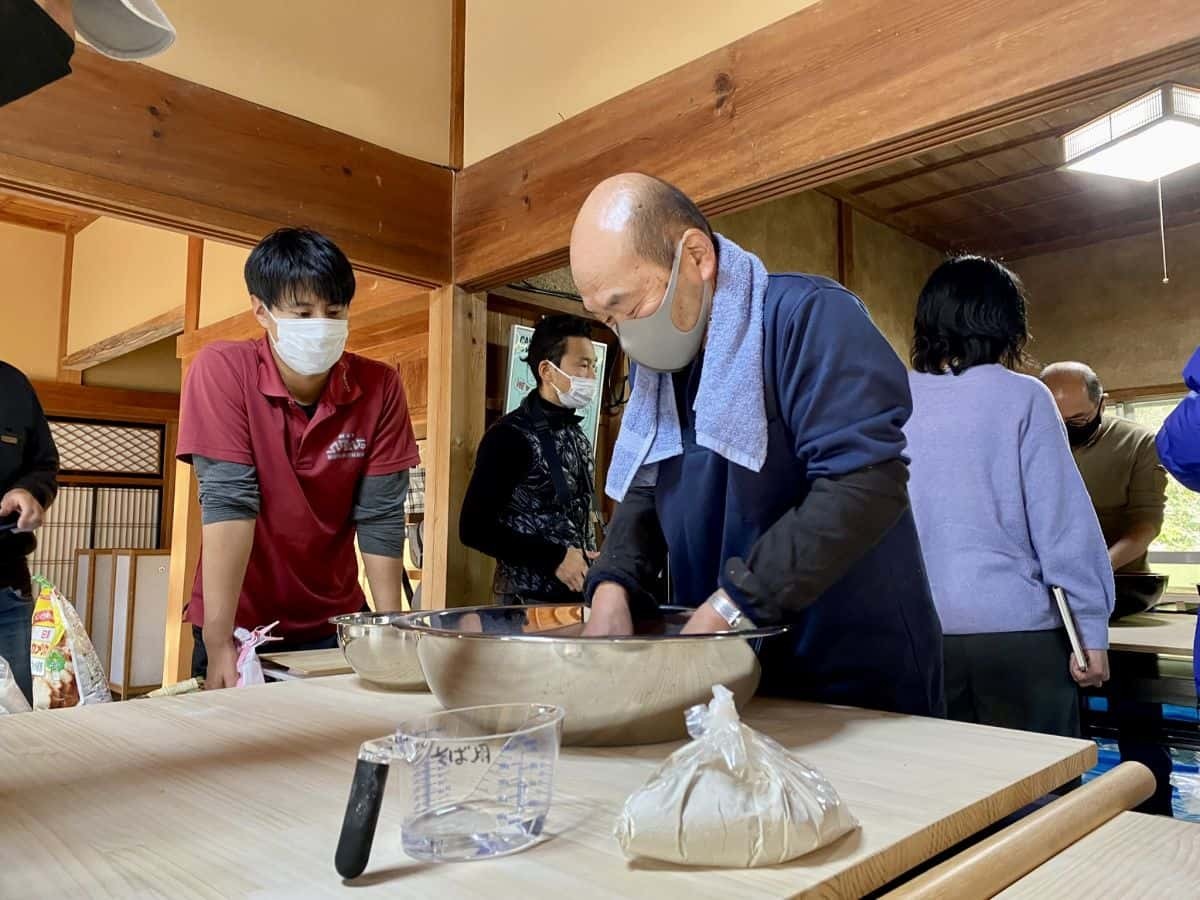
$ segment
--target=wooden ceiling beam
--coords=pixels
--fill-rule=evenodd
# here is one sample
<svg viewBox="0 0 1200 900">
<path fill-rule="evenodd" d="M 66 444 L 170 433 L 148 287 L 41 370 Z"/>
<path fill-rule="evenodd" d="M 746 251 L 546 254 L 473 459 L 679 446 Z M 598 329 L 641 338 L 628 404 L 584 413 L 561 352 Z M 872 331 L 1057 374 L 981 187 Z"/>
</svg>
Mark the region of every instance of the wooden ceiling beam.
<svg viewBox="0 0 1200 900">
<path fill-rule="evenodd" d="M 184 330 L 185 308 L 182 304 L 177 307 L 64 357 L 61 364 L 63 369 L 82 370 L 98 365 L 180 333 Z"/>
<path fill-rule="evenodd" d="M 163 423 L 177 421 L 179 412 L 179 394 L 117 389 L 35 380 L 32 384 L 46 415 L 53 417 L 84 418 L 108 418 L 133 422 L 158 422 Z"/>
<path fill-rule="evenodd" d="M 1018 259 L 1070 250 L 1114 240 L 1118 240 L 1148 234 L 1156 234 L 1159 230 L 1159 221 L 1156 215 L 1101 228 L 1092 228 L 1056 237 L 1039 237 L 1027 243 L 1005 245 L 997 253 L 1007 259 Z M 1171 216 L 1168 223 L 1168 241 L 1172 230 L 1200 224 L 1200 195 L 1195 195 L 1192 199 L 1196 205 L 1193 211 Z"/>
<path fill-rule="evenodd" d="M 998 206 L 986 218 L 1007 218 L 1013 214 L 1027 212 L 1048 205 L 1061 202 L 1085 193 L 1077 187 L 1072 189 L 1044 195 L 1034 200 L 1013 205 Z M 940 220 L 928 230 L 941 234 L 947 229 L 951 229 L 969 223 L 977 227 L 983 223 L 978 213 L 967 213 L 962 216 L 946 220 Z"/>
<path fill-rule="evenodd" d="M 72 59 L 73 74 L 0 109 L 0 188 L 154 225 L 242 244 L 253 243 L 269 230 L 286 225 L 307 225 L 330 235 L 361 270 L 405 279 L 429 288 L 450 279 L 450 220 L 453 174 L 448 170 L 141 65 L 109 60 L 81 45 Z"/>
<path fill-rule="evenodd" d="M 549 314 L 567 314 L 589 319 L 593 318 L 580 301 L 527 291 L 507 286 L 488 291 L 488 311 L 513 312 L 522 315 L 531 315 L 539 317 Z"/>
<path fill-rule="evenodd" d="M 950 248 L 947 242 L 933 232 L 907 221 L 889 215 L 887 211 L 876 206 L 861 196 L 835 184 L 822 186 L 819 191 L 845 204 L 861 214 L 893 229 L 936 250 L 944 252 Z"/>
<path fill-rule="evenodd" d="M 885 177 L 854 187 L 851 192 L 856 195 L 864 195 L 875 191 L 963 164 L 982 160 L 1000 153 L 1007 152 L 1061 136 L 1067 129 L 1055 128 L 1016 138 L 934 163 L 922 165 L 915 169 Z"/>
<path fill-rule="evenodd" d="M 459 173 L 454 194 L 454 280 L 472 290 L 489 288 L 563 264 L 572 220 L 588 191 L 603 177 L 629 170 L 645 171 L 672 181 L 697 201 L 712 216 L 869 171 L 887 163 L 1163 76 L 1195 61 L 1200 48 L 1200 5 L 1191 0 L 1011 0 L 1003 5 L 986 0 L 841 0 L 809 7 L 470 166 Z"/>
<path fill-rule="evenodd" d="M 0 208 L 0 222 L 21 227 L 61 234 L 65 234 L 70 230 L 65 222 L 53 222 L 39 216 L 35 216 L 17 212 L 9 208 Z"/>
<path fill-rule="evenodd" d="M 884 215 L 897 216 L 910 211 L 1000 188 L 1062 170 L 1060 165 L 1040 166 L 1024 171 L 945 191 L 883 209 Z"/>
</svg>

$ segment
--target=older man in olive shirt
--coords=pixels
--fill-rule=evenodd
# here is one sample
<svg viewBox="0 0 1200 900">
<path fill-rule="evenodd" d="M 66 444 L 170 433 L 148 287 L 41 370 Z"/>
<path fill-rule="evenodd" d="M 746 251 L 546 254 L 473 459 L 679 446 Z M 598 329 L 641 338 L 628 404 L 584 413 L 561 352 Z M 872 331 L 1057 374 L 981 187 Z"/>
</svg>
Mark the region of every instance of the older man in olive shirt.
<svg viewBox="0 0 1200 900">
<path fill-rule="evenodd" d="M 1105 393 L 1099 378 L 1091 368 L 1077 361 L 1053 364 L 1043 371 L 1041 378 L 1053 394 L 1067 430 L 1073 453 L 1100 521 L 1115 573 L 1147 572 L 1147 551 L 1163 526 L 1167 478 L 1156 448 L 1154 431 L 1120 417 L 1104 417 Z M 1142 812 L 1172 816 L 1170 775 L 1172 764 L 1168 750 L 1156 741 L 1162 722 L 1161 706 L 1123 699 L 1118 692 L 1109 691 L 1109 712 L 1117 723 L 1121 759 L 1142 762 L 1154 773 L 1157 785 L 1155 795 L 1138 809 Z M 1112 659 L 1113 686 L 1140 675 L 1137 667 L 1146 661 L 1137 657 L 1127 660 L 1118 656 Z"/>
<path fill-rule="evenodd" d="M 1098 516 L 1109 550 L 1109 555 L 1115 572 L 1147 572 L 1147 549 L 1162 529 L 1166 495 L 1167 476 L 1157 454 L 1154 431 L 1126 419 L 1104 416 L 1105 395 L 1101 382 L 1094 371 L 1082 363 L 1066 362 L 1048 366 L 1041 378 L 1053 394 L 1067 429 L 1074 456 Z"/>
</svg>

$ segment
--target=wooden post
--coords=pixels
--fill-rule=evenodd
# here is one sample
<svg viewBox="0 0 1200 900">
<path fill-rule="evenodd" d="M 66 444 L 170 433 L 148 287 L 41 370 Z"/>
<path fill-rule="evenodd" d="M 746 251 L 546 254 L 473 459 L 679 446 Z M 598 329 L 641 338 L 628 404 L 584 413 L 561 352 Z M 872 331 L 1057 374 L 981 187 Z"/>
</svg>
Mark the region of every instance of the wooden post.
<svg viewBox="0 0 1200 900">
<path fill-rule="evenodd" d="M 183 610 L 190 600 L 200 553 L 201 537 L 201 519 L 197 483 L 190 465 L 171 461 L 175 468 L 175 487 L 170 565 L 164 652 L 163 686 L 167 686 L 190 677 L 192 643 L 191 626 L 183 621 Z"/>
<path fill-rule="evenodd" d="M 163 531 L 168 535 L 171 554 L 168 585 L 168 606 L 165 630 L 163 687 L 189 678 L 193 641 L 190 625 L 183 621 L 183 611 L 191 597 L 200 552 L 202 527 L 198 494 L 198 484 L 191 466 L 174 459 L 178 434 L 177 426 L 168 435 L 169 456 L 165 465 L 173 468 L 173 477 L 169 479 L 171 494 L 169 500 L 164 483 L 164 511 L 171 509 L 171 528 Z M 198 330 L 203 266 L 203 239 L 189 235 L 183 321 L 184 335 Z M 186 378 L 188 361 L 181 360 L 181 373 Z"/>
<path fill-rule="evenodd" d="M 838 281 L 853 292 L 853 282 L 855 277 L 854 254 L 853 208 L 839 198 L 837 204 L 837 218 L 838 222 L 837 247 Z"/>
<path fill-rule="evenodd" d="M 188 333 L 198 330 L 199 324 L 204 248 L 204 239 L 192 235 L 188 235 L 183 332 Z"/>
<path fill-rule="evenodd" d="M 428 609 L 487 604 L 491 599 L 491 560 L 464 547 L 458 539 L 460 510 L 473 467 L 476 450 L 484 432 L 486 385 L 486 294 L 469 294 L 451 285 L 430 292 L 429 322 L 428 433 L 425 452 L 427 472 L 423 606 Z"/>
<path fill-rule="evenodd" d="M 83 374 L 78 370 L 69 370 L 64 368 L 63 361 L 67 354 L 73 267 L 73 260 L 75 231 L 69 228 L 65 236 L 60 305 L 57 370 L 57 380 L 64 383 L 81 384 Z"/>
<path fill-rule="evenodd" d="M 452 14 L 451 73 L 450 77 L 451 91 L 451 106 L 449 148 L 449 163 L 451 168 L 457 171 L 463 169 L 465 90 L 466 0 L 452 0 Z"/>
</svg>

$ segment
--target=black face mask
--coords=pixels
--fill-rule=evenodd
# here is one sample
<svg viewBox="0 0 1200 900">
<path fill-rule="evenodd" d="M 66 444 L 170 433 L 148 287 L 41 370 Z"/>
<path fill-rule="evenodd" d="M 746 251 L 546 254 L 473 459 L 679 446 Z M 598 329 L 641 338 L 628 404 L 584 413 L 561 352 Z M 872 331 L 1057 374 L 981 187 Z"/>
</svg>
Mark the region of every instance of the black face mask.
<svg viewBox="0 0 1200 900">
<path fill-rule="evenodd" d="M 1088 423 L 1081 425 L 1073 425 L 1066 422 L 1066 428 L 1071 448 L 1078 448 L 1086 445 L 1096 433 L 1101 423 L 1102 417 L 1102 411 L 1098 410 L 1095 416 Z"/>
</svg>

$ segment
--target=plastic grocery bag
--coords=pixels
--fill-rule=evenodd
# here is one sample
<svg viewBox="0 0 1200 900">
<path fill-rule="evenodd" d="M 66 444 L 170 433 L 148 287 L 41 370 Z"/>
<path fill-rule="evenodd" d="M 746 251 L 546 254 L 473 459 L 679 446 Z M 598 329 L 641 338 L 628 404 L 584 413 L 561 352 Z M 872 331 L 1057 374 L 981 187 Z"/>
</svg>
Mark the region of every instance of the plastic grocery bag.
<svg viewBox="0 0 1200 900">
<path fill-rule="evenodd" d="M 30 705 L 16 682 L 10 666 L 6 659 L 0 655 L 0 715 L 30 711 Z"/>
<path fill-rule="evenodd" d="M 237 663 L 238 678 L 236 687 L 264 684 L 265 680 L 256 650 L 258 646 L 269 641 L 277 641 L 283 638 L 268 634 L 279 622 L 275 621 L 268 625 L 259 627 L 252 631 L 240 627 L 235 629 L 234 635 L 239 647 Z"/>
<path fill-rule="evenodd" d="M 859 826 L 828 780 L 770 738 L 741 724 L 730 690 L 716 684 L 710 704 L 694 706 L 686 712 L 687 730 L 694 740 L 672 754 L 640 789 L 628 798 L 616 827 L 616 836 L 625 854 L 687 865 L 745 868 L 778 864 L 804 855 L 831 843 Z"/>
<path fill-rule="evenodd" d="M 38 709 L 53 709 L 111 701 L 111 694 L 101 661 L 74 606 L 45 578 L 35 577 L 32 582 L 37 593 L 32 622 L 31 665 L 33 680 L 33 708 Z"/>
</svg>

